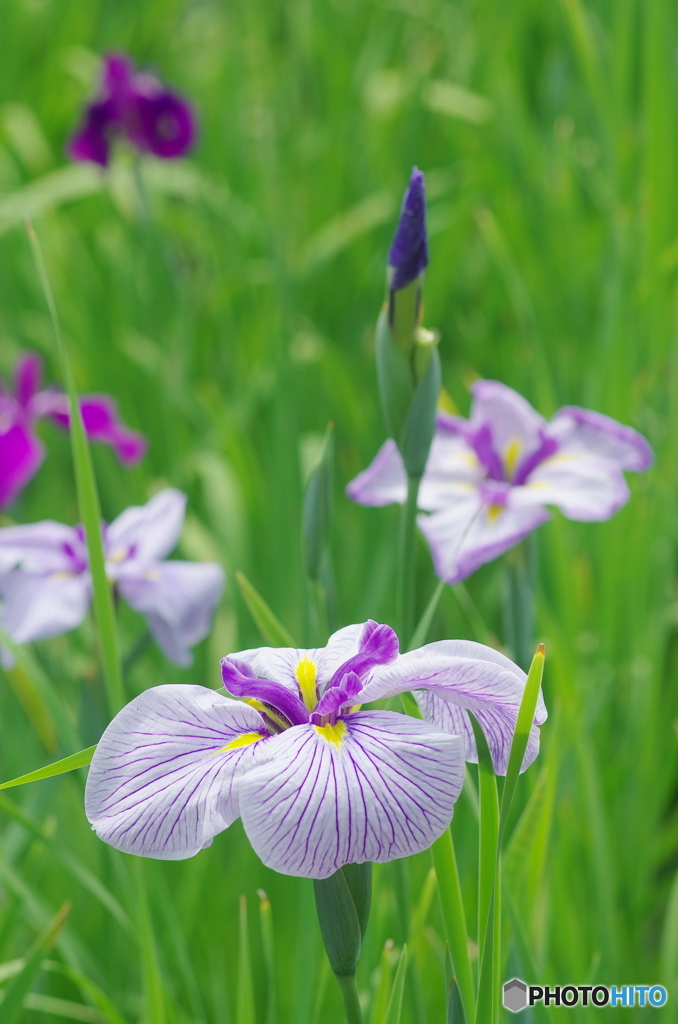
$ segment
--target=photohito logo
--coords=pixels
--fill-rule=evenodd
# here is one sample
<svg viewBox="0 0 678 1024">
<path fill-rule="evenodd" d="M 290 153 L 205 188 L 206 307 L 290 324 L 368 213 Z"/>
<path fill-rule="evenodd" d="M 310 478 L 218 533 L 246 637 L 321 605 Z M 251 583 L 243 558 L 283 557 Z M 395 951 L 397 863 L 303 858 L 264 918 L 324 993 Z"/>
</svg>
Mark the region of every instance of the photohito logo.
<svg viewBox="0 0 678 1024">
<path fill-rule="evenodd" d="M 646 1006 L 658 1008 L 664 1005 L 668 999 L 666 987 L 659 985 L 639 985 L 607 986 L 575 985 L 557 986 L 528 986 L 522 979 L 514 978 L 503 985 L 503 1006 L 516 1014 L 529 1006 L 541 1003 L 546 1006 L 552 1005 L 568 1007 L 592 1005 L 598 1007 L 610 1005 L 623 1007 Z"/>
</svg>

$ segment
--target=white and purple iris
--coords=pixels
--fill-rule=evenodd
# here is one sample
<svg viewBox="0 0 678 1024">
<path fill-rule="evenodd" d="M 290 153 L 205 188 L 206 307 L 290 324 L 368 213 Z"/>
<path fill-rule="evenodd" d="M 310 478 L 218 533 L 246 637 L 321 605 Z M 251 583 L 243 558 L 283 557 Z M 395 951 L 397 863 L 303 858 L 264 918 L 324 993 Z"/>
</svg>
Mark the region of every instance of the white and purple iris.
<svg viewBox="0 0 678 1024">
<path fill-rule="evenodd" d="M 224 572 L 218 564 L 165 560 L 180 539 L 187 496 L 176 490 L 166 488 L 142 507 L 131 507 L 102 529 L 107 575 L 119 595 L 145 617 L 152 636 L 168 658 L 182 667 L 192 663 L 190 649 L 207 635 L 215 607 L 224 588 Z M 0 624 L 10 638 L 19 644 L 54 637 L 77 627 L 85 618 L 92 598 L 92 584 L 83 527 L 71 527 L 50 520 L 0 529 Z"/>
<path fill-rule="evenodd" d="M 87 108 L 82 124 L 69 143 L 69 155 L 75 160 L 93 161 L 104 167 L 109 163 L 111 139 L 116 136 L 126 137 L 140 152 L 149 152 L 163 159 L 171 159 L 184 155 L 194 143 L 196 134 L 196 120 L 190 105 L 180 96 L 170 91 L 151 73 L 135 71 L 132 61 L 124 54 L 111 53 L 105 57 L 101 93 Z"/>
<path fill-rule="evenodd" d="M 609 519 L 627 502 L 630 493 L 622 471 L 645 471 L 654 461 L 651 448 L 641 434 L 600 413 L 573 406 L 561 408 L 548 423 L 517 392 L 498 382 L 483 379 L 473 385 L 473 407 L 468 420 L 442 412 L 438 414 L 436 431 L 420 488 L 418 524 L 431 549 L 437 575 L 451 585 L 465 578 L 485 563 L 506 551 L 551 517 L 546 505 L 554 505 L 573 520 L 596 521 Z M 407 476 L 394 440 L 385 443 L 370 466 L 349 484 L 346 492 L 355 502 L 375 507 L 406 500 Z"/>
<path fill-rule="evenodd" d="M 61 427 L 67 428 L 69 423 L 68 399 L 65 393 L 54 387 L 41 388 L 42 372 L 42 360 L 36 355 L 29 352 L 22 355 L 15 367 L 13 388 L 5 388 L 0 381 L 0 508 L 8 506 L 35 474 L 43 461 L 45 449 L 35 431 L 36 423 L 43 418 L 48 418 Z M 90 439 L 110 444 L 124 464 L 133 465 L 141 459 L 148 447 L 145 438 L 124 426 L 119 420 L 115 402 L 107 395 L 84 395 L 79 400 L 85 429 Z"/>
<path fill-rule="evenodd" d="M 118 713 L 100 740 L 90 768 L 86 792 L 86 815 L 100 838 L 124 852 L 172 861 L 193 856 L 240 816 L 255 852 L 267 866 L 286 874 L 325 879 L 345 863 L 385 862 L 427 849 L 448 827 L 464 778 L 464 759 L 477 759 L 468 710 L 472 711 L 486 733 L 496 771 L 504 774 L 525 682 L 525 673 L 504 656 L 477 643 L 444 640 L 400 656 L 397 636 L 390 627 L 370 621 L 338 630 L 325 648 L 312 650 L 264 648 L 239 652 L 221 660 L 224 686 L 238 701 L 200 686 L 166 685 L 147 690 Z M 362 704 L 411 690 L 420 690 L 450 710 L 451 734 L 438 726 L 391 711 L 361 710 Z M 546 711 L 541 696 L 522 769 L 535 759 Z"/>
</svg>

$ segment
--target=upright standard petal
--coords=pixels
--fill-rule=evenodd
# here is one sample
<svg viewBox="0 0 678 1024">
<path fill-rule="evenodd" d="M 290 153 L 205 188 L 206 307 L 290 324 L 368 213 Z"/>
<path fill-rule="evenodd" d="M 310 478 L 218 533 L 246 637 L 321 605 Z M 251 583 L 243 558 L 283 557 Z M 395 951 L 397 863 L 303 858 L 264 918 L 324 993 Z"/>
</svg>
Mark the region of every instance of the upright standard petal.
<svg viewBox="0 0 678 1024">
<path fill-rule="evenodd" d="M 497 479 L 511 480 L 524 460 L 529 459 L 543 444 L 543 431 L 547 423 L 521 395 L 500 382 L 491 380 L 480 380 L 472 385 L 473 400 L 471 416 L 466 429 L 466 437 L 475 447 L 488 445 L 488 456 L 495 456 L 499 459 L 502 475 L 498 476 L 498 469 L 484 459 L 482 450 L 477 451 L 481 461 L 485 461 L 491 476 Z"/>
<path fill-rule="evenodd" d="M 9 506 L 37 471 L 44 457 L 44 446 L 23 423 L 10 423 L 5 427 L 0 418 L 0 509 Z"/>
<path fill-rule="evenodd" d="M 214 836 L 229 826 L 239 815 L 239 782 L 244 772 L 271 755 L 271 739 L 265 737 L 261 716 L 247 705 L 200 686 L 166 685 L 146 690 L 115 717 L 100 739 L 89 772 L 85 796 L 87 818 L 99 837 L 117 849 L 138 855 L 169 860 L 183 859 L 197 854 Z"/>
<path fill-rule="evenodd" d="M 464 769 L 459 740 L 432 728 L 426 723 L 391 712 L 360 712 L 339 720 L 335 726 L 299 725 L 274 738 L 276 759 L 243 775 L 239 786 L 243 824 L 254 849 L 267 866 L 285 874 L 324 879 L 346 863 L 385 862 L 427 849 L 447 828 L 463 783 Z"/>
<path fill-rule="evenodd" d="M 106 558 L 114 565 L 128 561 L 124 571 L 128 576 L 135 566 L 147 566 L 169 555 L 178 543 L 183 526 L 187 496 L 180 491 L 169 488 L 158 493 L 146 505 L 129 507 L 108 526 L 106 533 Z"/>
<path fill-rule="evenodd" d="M 107 99 L 93 102 L 88 106 L 81 124 L 70 140 L 67 148 L 68 154 L 74 161 L 88 161 L 97 163 L 102 167 L 107 167 L 110 156 L 110 137 L 115 130 L 117 121 L 115 107 L 111 101 Z"/>
<path fill-rule="evenodd" d="M 42 575 L 17 570 L 0 574 L 0 597 L 3 603 L 0 621 L 7 634 L 17 643 L 23 643 L 46 639 L 63 634 L 77 627 L 85 618 L 91 598 L 91 585 L 88 573 L 73 574 L 58 572 Z"/>
<path fill-rule="evenodd" d="M 460 734 L 464 741 L 466 758 L 477 760 L 466 712 L 471 710 L 480 723 L 487 738 L 496 773 L 505 774 L 519 708 L 525 686 L 526 674 L 508 658 L 486 646 L 468 641 L 438 641 L 400 656 L 394 664 L 377 668 L 372 680 L 356 700 L 362 703 L 396 695 L 405 691 L 428 690 L 435 696 L 464 710 L 463 728 Z M 547 716 L 543 698 L 540 694 L 528 748 L 522 766 L 524 771 L 537 755 L 539 747 L 539 733 L 536 726 L 543 723 Z M 440 728 L 450 727 L 459 732 L 460 717 L 453 712 L 450 719 L 435 713 L 435 704 L 424 703 L 424 707 L 434 723 Z"/>
<path fill-rule="evenodd" d="M 597 412 L 573 406 L 567 406 L 557 412 L 547 427 L 550 434 L 555 437 L 564 451 L 586 453 L 606 459 L 616 464 L 620 469 L 637 472 L 645 471 L 652 465 L 654 457 L 651 447 L 643 436 L 633 429 Z"/>
<path fill-rule="evenodd" d="M 225 580 L 223 569 L 218 564 L 168 561 L 152 564 L 141 572 L 130 572 L 128 565 L 124 567 L 124 574 L 117 578 L 117 588 L 121 596 L 136 610 L 144 615 L 155 641 L 169 659 L 179 665 L 188 667 L 193 661 L 190 649 L 208 634 L 214 610 L 221 597 Z"/>
<path fill-rule="evenodd" d="M 32 398 L 40 388 L 42 377 L 42 359 L 33 352 L 26 352 L 19 358 L 14 369 L 15 391 L 16 400 L 23 409 L 27 408 Z"/>
</svg>

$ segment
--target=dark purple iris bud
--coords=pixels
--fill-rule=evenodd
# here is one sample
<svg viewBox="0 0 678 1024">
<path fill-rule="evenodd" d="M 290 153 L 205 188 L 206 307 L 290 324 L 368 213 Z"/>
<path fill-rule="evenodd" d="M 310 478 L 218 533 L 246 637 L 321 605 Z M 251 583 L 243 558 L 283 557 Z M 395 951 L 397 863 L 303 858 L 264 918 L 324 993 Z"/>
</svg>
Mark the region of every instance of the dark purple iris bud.
<svg viewBox="0 0 678 1024">
<path fill-rule="evenodd" d="M 164 160 L 183 156 L 194 144 L 196 136 L 196 120 L 194 112 L 186 100 L 165 88 L 155 76 L 146 72 L 135 72 L 133 63 L 125 54 L 110 54 L 105 58 L 101 93 L 87 109 L 81 126 L 69 143 L 68 152 L 73 159 L 94 161 L 105 167 L 109 160 L 111 139 L 115 136 L 125 137 L 141 152 L 150 152 Z"/>
<path fill-rule="evenodd" d="M 416 166 L 412 171 L 409 184 L 403 200 L 398 224 L 389 254 L 389 265 L 393 271 L 390 287 L 395 291 L 404 288 L 417 278 L 428 265 L 428 247 L 425 220 L 426 207 L 425 198 L 424 175 Z"/>
</svg>

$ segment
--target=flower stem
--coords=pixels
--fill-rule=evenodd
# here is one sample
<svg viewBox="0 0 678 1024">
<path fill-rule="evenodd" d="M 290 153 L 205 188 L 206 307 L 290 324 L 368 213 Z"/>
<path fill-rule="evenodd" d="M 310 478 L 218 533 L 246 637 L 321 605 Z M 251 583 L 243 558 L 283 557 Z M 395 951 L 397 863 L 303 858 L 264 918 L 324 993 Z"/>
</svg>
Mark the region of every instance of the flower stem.
<svg viewBox="0 0 678 1024">
<path fill-rule="evenodd" d="M 51 319 L 63 368 L 65 382 L 69 400 L 69 420 L 79 511 L 85 530 L 93 590 L 94 605 L 110 714 L 114 716 L 124 703 L 124 693 L 118 633 L 111 587 L 107 579 L 101 529 L 101 514 L 96 481 L 70 360 L 61 329 L 40 243 L 31 222 L 26 221 L 27 232 L 38 274 Z"/>
<path fill-rule="evenodd" d="M 506 555 L 504 573 L 504 593 L 503 614 L 504 638 L 513 655 L 514 659 L 526 672 L 530 666 L 534 649 L 534 594 L 536 575 L 536 560 L 535 537 L 532 534 Z"/>
<path fill-rule="evenodd" d="M 402 510 L 400 527 L 398 560 L 397 617 L 402 650 L 407 650 L 414 628 L 415 594 L 414 582 L 415 575 L 416 527 L 417 502 L 421 476 L 408 476 L 407 498 Z"/>
<path fill-rule="evenodd" d="M 336 975 L 343 996 L 346 1014 L 347 1024 L 363 1024 L 363 1017 L 360 1005 L 355 975 L 349 976 Z"/>
<path fill-rule="evenodd" d="M 475 1012 L 475 994 L 468 949 L 467 927 L 459 876 L 451 830 L 448 828 L 431 848 L 442 909 L 453 965 L 468 1021 L 473 1021 Z"/>
</svg>

